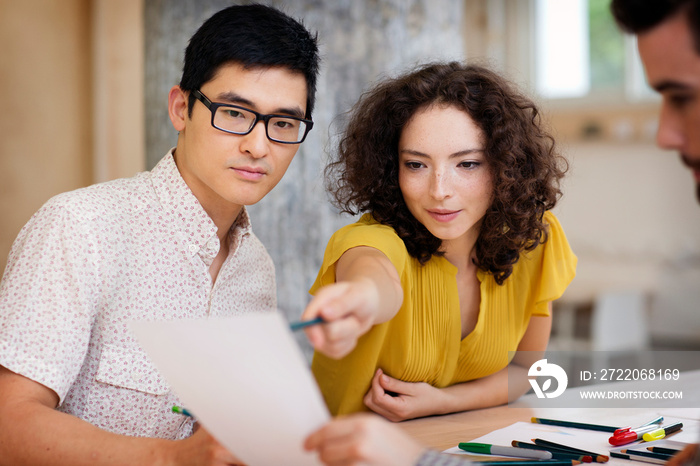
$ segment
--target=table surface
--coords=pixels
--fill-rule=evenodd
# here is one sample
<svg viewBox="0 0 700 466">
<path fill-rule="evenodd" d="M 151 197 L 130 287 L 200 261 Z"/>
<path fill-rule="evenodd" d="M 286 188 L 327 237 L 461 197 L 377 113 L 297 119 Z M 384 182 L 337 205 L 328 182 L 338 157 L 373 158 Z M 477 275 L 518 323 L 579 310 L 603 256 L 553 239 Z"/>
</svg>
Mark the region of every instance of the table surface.
<svg viewBox="0 0 700 466">
<path fill-rule="evenodd" d="M 434 416 L 397 423 L 400 427 L 423 444 L 438 450 L 444 450 L 456 446 L 460 442 L 467 442 L 482 436 L 497 429 L 503 428 L 519 421 L 530 422 L 532 417 L 573 420 L 581 422 L 610 425 L 637 425 L 638 419 L 648 417 L 651 411 L 671 417 L 681 416 L 691 421 L 700 421 L 700 404 L 696 401 L 700 393 L 700 370 L 687 373 L 682 387 L 677 387 L 688 393 L 688 397 L 692 396 L 693 401 L 688 400 L 690 408 L 660 408 L 651 410 L 646 408 L 618 408 L 614 409 L 598 408 L 535 408 L 502 406 L 439 416 Z"/>
<path fill-rule="evenodd" d="M 432 448 L 443 450 L 456 446 L 458 443 L 473 440 L 494 430 L 502 428 L 519 421 L 529 422 L 534 413 L 532 408 L 511 408 L 506 405 L 497 407 L 457 413 L 441 416 L 434 416 L 407 421 L 397 424 L 403 429 L 422 443 Z"/>
</svg>

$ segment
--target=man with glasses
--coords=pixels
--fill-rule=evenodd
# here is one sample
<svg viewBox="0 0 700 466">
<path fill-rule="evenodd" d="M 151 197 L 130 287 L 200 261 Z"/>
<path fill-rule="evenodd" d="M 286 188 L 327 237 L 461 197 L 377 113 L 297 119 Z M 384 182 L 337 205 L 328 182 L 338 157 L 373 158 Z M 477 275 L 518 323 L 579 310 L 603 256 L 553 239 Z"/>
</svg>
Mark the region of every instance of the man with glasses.
<svg viewBox="0 0 700 466">
<path fill-rule="evenodd" d="M 298 22 L 274 9 L 255 5 L 229 7 L 210 17 L 192 37 L 187 48 L 181 82 L 169 91 L 168 114 L 178 134 L 177 145 L 149 172 L 55 196 L 32 217 L 14 243 L 0 289 L 0 464 L 104 465 L 111 464 L 237 464 L 237 459 L 218 444 L 203 428 L 194 432 L 192 419 L 170 412 L 179 402 L 138 345 L 127 325 L 132 320 L 191 319 L 275 310 L 276 306 L 274 268 L 268 253 L 252 231 L 245 206 L 258 202 L 278 183 L 311 127 L 319 60 L 316 39 Z"/>
</svg>

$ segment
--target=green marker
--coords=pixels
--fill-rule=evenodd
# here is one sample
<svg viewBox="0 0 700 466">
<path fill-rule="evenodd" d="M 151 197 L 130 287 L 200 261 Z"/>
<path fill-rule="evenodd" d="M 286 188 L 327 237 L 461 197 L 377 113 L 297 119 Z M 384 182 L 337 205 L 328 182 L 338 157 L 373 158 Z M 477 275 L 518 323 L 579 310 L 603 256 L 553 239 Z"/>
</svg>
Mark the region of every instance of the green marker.
<svg viewBox="0 0 700 466">
<path fill-rule="evenodd" d="M 547 460 L 552 459 L 552 453 L 548 451 L 527 449 L 507 446 L 502 446 L 480 443 L 459 443 L 459 448 L 464 451 L 481 454 L 490 454 L 502 456 L 534 459 L 541 460 Z"/>
<path fill-rule="evenodd" d="M 173 406 L 172 408 L 172 412 L 178 414 L 184 415 L 186 416 L 193 417 L 191 413 L 186 409 L 177 406 Z"/>
</svg>

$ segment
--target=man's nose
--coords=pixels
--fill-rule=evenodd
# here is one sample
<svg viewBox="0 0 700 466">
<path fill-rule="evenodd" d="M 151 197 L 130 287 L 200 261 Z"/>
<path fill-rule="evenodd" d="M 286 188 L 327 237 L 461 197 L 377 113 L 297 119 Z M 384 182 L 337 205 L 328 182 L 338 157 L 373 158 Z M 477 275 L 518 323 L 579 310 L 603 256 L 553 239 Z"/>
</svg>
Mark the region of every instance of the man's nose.
<svg viewBox="0 0 700 466">
<path fill-rule="evenodd" d="M 258 120 L 255 124 L 252 130 L 248 134 L 241 136 L 242 140 L 241 145 L 241 151 L 248 153 L 255 158 L 260 158 L 266 156 L 269 151 L 269 139 L 267 138 L 266 125 L 263 120 Z"/>
<path fill-rule="evenodd" d="M 671 149 L 682 150 L 685 140 L 685 136 L 683 132 L 682 117 L 677 111 L 664 102 L 661 108 L 659 118 L 659 124 L 656 136 L 656 141 L 658 146 L 665 149 Z"/>
</svg>

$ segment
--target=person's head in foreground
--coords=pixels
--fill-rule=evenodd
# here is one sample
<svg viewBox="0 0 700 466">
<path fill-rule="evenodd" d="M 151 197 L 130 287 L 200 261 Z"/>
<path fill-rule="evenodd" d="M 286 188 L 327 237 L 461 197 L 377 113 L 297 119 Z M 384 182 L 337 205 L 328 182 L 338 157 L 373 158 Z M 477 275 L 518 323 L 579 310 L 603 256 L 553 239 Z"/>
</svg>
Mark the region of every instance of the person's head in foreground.
<svg viewBox="0 0 700 466">
<path fill-rule="evenodd" d="M 660 147 L 678 151 L 683 163 L 692 170 L 697 186 L 697 197 L 700 202 L 700 116 L 700 0 L 612 0 L 611 10 L 617 22 L 624 31 L 636 34 L 638 48 L 650 86 L 662 95 L 662 101 L 656 142 Z"/>
<path fill-rule="evenodd" d="M 544 129 L 535 104 L 519 93 L 503 78 L 484 67 L 453 62 L 431 64 L 403 76 L 385 81 L 363 96 L 354 109 L 335 160 L 328 167 L 329 187 L 339 208 L 348 213 L 369 212 L 380 222 L 393 227 L 405 243 L 409 253 L 425 264 L 433 255 L 443 253 L 446 246 L 464 237 L 477 238 L 475 262 L 481 269 L 492 273 L 499 285 L 510 275 L 521 251 L 533 249 L 548 236 L 542 214 L 555 206 L 560 193 L 559 182 L 565 171 L 563 159 L 555 153 L 554 141 Z M 460 210 L 462 215 L 460 222 L 451 222 Z"/>
<path fill-rule="evenodd" d="M 612 0 L 610 8 L 619 26 L 626 32 L 636 34 L 638 49 L 650 86 L 662 95 L 662 101 L 656 142 L 660 147 L 678 151 L 681 161 L 692 171 L 696 184 L 696 196 L 700 200 L 700 0 L 656 0 L 652 2 L 641 0 Z M 668 465 L 700 464 L 700 452 L 696 443 L 685 448 L 682 454 L 677 455 L 669 461 Z"/>
</svg>

